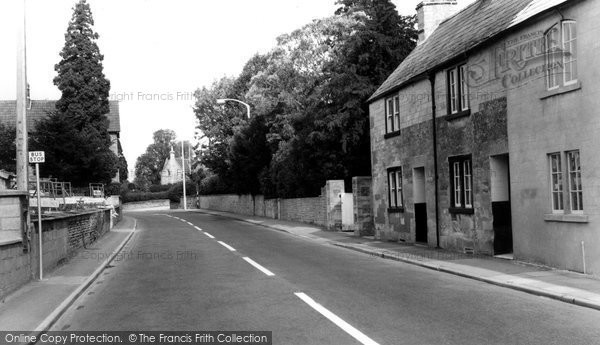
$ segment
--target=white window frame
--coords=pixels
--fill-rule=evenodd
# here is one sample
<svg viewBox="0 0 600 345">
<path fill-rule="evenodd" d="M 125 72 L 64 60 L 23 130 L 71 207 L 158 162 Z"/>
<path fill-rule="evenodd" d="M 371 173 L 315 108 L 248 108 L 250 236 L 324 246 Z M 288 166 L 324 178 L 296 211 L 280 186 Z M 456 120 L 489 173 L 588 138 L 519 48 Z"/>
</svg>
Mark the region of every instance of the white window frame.
<svg viewBox="0 0 600 345">
<path fill-rule="evenodd" d="M 463 161 L 463 173 L 464 185 L 463 183 L 464 189 L 464 208 L 473 208 L 473 204 L 472 181 L 472 162 L 470 159 Z"/>
<path fill-rule="evenodd" d="M 571 213 L 576 214 L 584 214 L 583 193 L 583 188 L 581 172 L 581 165 L 580 154 L 579 150 L 575 150 L 566 152 L 566 157 L 569 194 L 569 202 Z M 574 169 L 571 163 L 574 156 L 576 159 L 576 163 Z"/>
<path fill-rule="evenodd" d="M 396 95 L 385 99 L 386 128 L 386 133 L 394 133 L 400 131 L 400 112 L 399 110 L 400 106 L 399 99 L 399 95 Z"/>
<path fill-rule="evenodd" d="M 564 182 L 562 164 L 562 154 L 559 152 L 548 154 L 549 169 L 550 177 L 549 181 L 550 193 L 550 204 L 552 213 L 557 214 L 564 214 L 565 210 L 564 203 Z M 556 160 L 556 164 L 554 164 Z"/>
<path fill-rule="evenodd" d="M 563 67 L 563 82 L 565 86 L 576 84 L 578 80 L 577 69 L 577 28 L 576 21 L 570 20 L 563 21 L 561 26 L 562 30 Z M 571 75 L 571 79 L 567 80 L 568 70 Z"/>
<path fill-rule="evenodd" d="M 559 41 L 560 35 L 558 25 L 554 25 L 545 35 L 545 38 L 547 50 L 546 61 L 547 61 L 546 72 L 546 84 L 547 90 L 554 90 L 560 87 L 558 73 L 555 69 L 558 61 L 558 55 L 557 51 L 560 45 Z"/>
<path fill-rule="evenodd" d="M 473 181 L 472 156 L 464 156 L 460 157 L 450 157 L 450 167 L 452 174 L 452 192 L 453 200 L 450 201 L 453 208 L 464 209 L 473 209 L 473 199 L 474 195 L 473 190 Z"/>
<path fill-rule="evenodd" d="M 462 207 L 462 202 L 461 198 L 462 194 L 461 175 L 460 170 L 460 162 L 457 161 L 453 163 L 454 179 L 454 207 L 458 207 L 456 208 Z"/>
<path fill-rule="evenodd" d="M 450 109 L 452 114 L 454 114 L 458 112 L 459 102 L 458 97 L 457 78 L 457 74 L 456 69 L 453 69 L 449 71 L 448 75 L 449 81 L 448 80 L 449 85 L 450 97 Z"/>
<path fill-rule="evenodd" d="M 448 100 L 448 107 L 450 114 L 456 114 L 463 111 L 467 111 L 470 109 L 469 94 L 469 90 L 467 80 L 467 64 L 462 64 L 452 68 L 447 71 L 447 76 Z"/>
<path fill-rule="evenodd" d="M 402 167 L 395 167 L 388 169 L 388 184 L 389 206 L 390 209 L 401 209 L 403 206 L 403 204 Z"/>
<path fill-rule="evenodd" d="M 460 71 L 459 76 L 460 85 L 461 107 L 461 111 L 465 111 L 469 109 L 470 109 L 469 98 L 469 94 L 467 82 L 467 71 L 466 64 L 459 66 L 458 70 Z"/>
</svg>

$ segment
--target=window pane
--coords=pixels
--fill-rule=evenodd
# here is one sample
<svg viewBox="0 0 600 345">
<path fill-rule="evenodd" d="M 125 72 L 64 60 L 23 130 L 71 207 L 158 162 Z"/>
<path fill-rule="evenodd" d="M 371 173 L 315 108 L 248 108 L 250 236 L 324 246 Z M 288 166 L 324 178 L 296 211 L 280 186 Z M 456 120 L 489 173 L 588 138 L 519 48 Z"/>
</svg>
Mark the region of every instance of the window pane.
<svg viewBox="0 0 600 345">
<path fill-rule="evenodd" d="M 399 98 L 398 96 L 393 100 L 395 100 L 394 119 L 394 131 L 398 131 L 400 129 L 399 112 L 400 106 L 399 102 Z"/>
<path fill-rule="evenodd" d="M 454 206 L 457 207 L 461 207 L 462 203 L 461 196 L 462 198 L 461 187 L 460 165 L 460 163 L 456 161 L 453 165 L 454 188 Z"/>
<path fill-rule="evenodd" d="M 577 80 L 576 56 L 577 52 L 576 46 L 576 23 L 571 21 L 572 22 L 564 22 L 562 27 L 563 29 L 563 53 L 564 75 L 564 79 L 565 83 L 573 82 Z"/>
<path fill-rule="evenodd" d="M 466 65 L 464 65 L 460 67 L 460 74 L 461 96 L 461 110 L 465 110 L 469 109 L 469 101 L 468 90 L 466 70 Z"/>
<path fill-rule="evenodd" d="M 397 194 L 396 198 L 397 202 L 397 206 L 401 207 L 403 203 L 402 202 L 402 179 L 401 170 L 400 170 L 396 172 L 396 181 L 397 179 L 396 186 L 396 194 Z"/>
<path fill-rule="evenodd" d="M 453 113 L 457 112 L 458 108 L 457 90 L 456 75 L 456 70 L 454 69 L 449 71 L 449 84 L 450 98 L 450 102 L 451 112 Z"/>
<path fill-rule="evenodd" d="M 396 185 L 395 172 L 391 172 L 389 173 L 390 193 L 390 207 L 396 207 L 397 205 L 396 192 Z"/>
<path fill-rule="evenodd" d="M 393 100 L 391 99 L 390 98 L 387 102 L 386 116 L 387 120 L 387 132 L 392 132 L 393 130 Z"/>
<path fill-rule="evenodd" d="M 557 52 L 559 44 L 558 43 L 558 29 L 553 27 L 546 35 L 547 59 L 548 66 L 547 67 L 547 86 L 549 90 L 558 86 L 558 74 L 559 72 L 557 63 L 558 59 Z"/>
<path fill-rule="evenodd" d="M 571 210 L 574 212 L 583 211 L 582 198 L 583 191 L 582 190 L 581 175 L 580 156 L 579 151 L 572 151 L 567 153 L 568 165 L 568 172 L 570 193 L 569 193 L 571 205 Z"/>
<path fill-rule="evenodd" d="M 472 207 L 472 176 L 471 161 L 466 159 L 463 163 L 464 183 L 464 198 L 465 202 L 464 207 Z"/>
<path fill-rule="evenodd" d="M 563 183 L 562 178 L 561 155 L 558 153 L 549 155 L 550 165 L 550 177 L 552 200 L 552 211 L 560 211 L 564 210 L 563 199 Z"/>
</svg>

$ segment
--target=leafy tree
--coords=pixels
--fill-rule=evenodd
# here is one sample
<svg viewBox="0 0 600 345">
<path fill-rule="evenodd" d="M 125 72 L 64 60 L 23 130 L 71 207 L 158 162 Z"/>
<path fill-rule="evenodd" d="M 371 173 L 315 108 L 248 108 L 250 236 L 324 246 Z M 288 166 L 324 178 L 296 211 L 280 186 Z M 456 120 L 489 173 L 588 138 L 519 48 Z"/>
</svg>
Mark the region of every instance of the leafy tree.
<svg viewBox="0 0 600 345">
<path fill-rule="evenodd" d="M 109 98 L 110 83 L 105 77 L 102 64 L 103 58 L 96 42 L 99 36 L 93 29 L 94 23 L 90 7 L 85 0 L 80 0 L 75 6 L 65 36 L 65 44 L 60 54 L 62 60 L 54 67 L 58 74 L 54 79 L 54 83 L 63 94 L 56 104 L 56 112 L 37 123 L 32 145 L 47 152 L 48 162 L 43 165 L 41 170 L 44 175 L 56 177 L 62 180 L 71 182 L 76 186 L 83 186 L 90 182 L 101 182 L 108 183 L 115 174 L 120 164 L 117 155 L 110 150 L 111 140 L 108 131 L 108 120 L 106 115 L 109 111 Z"/>
<path fill-rule="evenodd" d="M 261 188 L 260 177 L 264 174 L 270 163 L 271 155 L 266 138 L 268 131 L 266 126 L 264 117 L 256 116 L 250 119 L 249 125 L 238 132 L 234 135 L 230 151 L 231 169 L 230 173 L 231 181 L 231 186 L 238 194 L 259 194 L 264 192 Z"/>
<path fill-rule="evenodd" d="M 0 168 L 10 172 L 16 172 L 16 128 L 13 126 L 8 126 L 0 123 L 0 147 L 3 149 L 0 149 Z"/>
<path fill-rule="evenodd" d="M 153 133 L 153 143 L 148 146 L 144 154 L 143 154 L 137 159 L 135 167 L 135 178 L 134 183 L 142 190 L 149 190 L 150 185 L 156 185 L 160 184 L 161 174 L 165 161 L 170 155 L 171 148 L 174 148 L 176 136 L 175 131 L 168 129 L 161 129 Z"/>
<path fill-rule="evenodd" d="M 197 92 L 196 115 L 200 121 L 199 129 L 208 138 L 209 146 L 202 154 L 202 161 L 209 170 L 201 190 L 222 190 L 223 184 L 240 193 L 256 193 L 258 189 L 267 196 L 298 197 L 318 194 L 327 179 L 349 179 L 353 176 L 370 174 L 370 148 L 368 111 L 366 100 L 414 48 L 417 36 L 414 17 L 399 16 L 390 0 L 339 0 L 340 7 L 332 17 L 316 20 L 289 34 L 280 36 L 276 47 L 267 54 L 254 56 L 237 79 L 225 78 Z M 216 99 L 225 97 L 247 100 L 253 107 L 253 119 L 248 123 L 238 110 L 231 114 L 231 105 L 221 109 L 216 106 Z"/>
</svg>

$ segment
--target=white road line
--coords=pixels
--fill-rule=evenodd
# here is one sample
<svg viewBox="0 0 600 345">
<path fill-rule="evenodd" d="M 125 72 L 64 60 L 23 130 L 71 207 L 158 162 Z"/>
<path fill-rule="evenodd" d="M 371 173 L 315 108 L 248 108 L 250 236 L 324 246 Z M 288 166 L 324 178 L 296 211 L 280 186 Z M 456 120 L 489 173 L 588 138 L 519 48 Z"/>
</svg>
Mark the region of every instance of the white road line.
<svg viewBox="0 0 600 345">
<path fill-rule="evenodd" d="M 202 229 L 196 226 L 193 227 L 199 231 L 202 231 Z"/>
<path fill-rule="evenodd" d="M 221 241 L 218 241 L 219 245 L 220 244 L 226 248 L 231 251 L 237 251 L 234 248 L 227 244 Z"/>
<path fill-rule="evenodd" d="M 274 276 L 275 274 L 270 271 L 254 261 L 248 257 L 243 257 L 243 259 L 256 268 L 268 276 Z"/>
<path fill-rule="evenodd" d="M 294 294 L 314 309 L 316 310 L 335 324 L 343 330 L 352 336 L 357 340 L 363 344 L 368 345 L 380 345 L 374 341 L 364 334 L 349 324 L 315 301 L 303 292 L 298 292 Z"/>
<path fill-rule="evenodd" d="M 210 234 L 206 232 L 203 232 L 204 234 L 210 238 L 214 239 L 215 237 Z"/>
</svg>

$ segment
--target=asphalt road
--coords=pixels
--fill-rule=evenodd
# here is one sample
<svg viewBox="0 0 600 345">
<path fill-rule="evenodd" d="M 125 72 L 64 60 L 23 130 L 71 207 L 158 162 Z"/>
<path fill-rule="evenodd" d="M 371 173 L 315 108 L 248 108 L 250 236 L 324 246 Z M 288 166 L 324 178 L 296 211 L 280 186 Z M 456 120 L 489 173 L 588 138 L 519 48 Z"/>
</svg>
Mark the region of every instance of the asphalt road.
<svg viewBox="0 0 600 345">
<path fill-rule="evenodd" d="M 411 265 L 370 256 L 330 245 L 323 241 L 316 241 L 226 218 L 194 212 L 132 213 L 138 220 L 138 231 L 112 265 L 60 319 L 52 330 L 196 331 L 203 330 L 236 330 L 273 331 L 274 344 L 559 344 L 600 344 L 600 312 Z"/>
</svg>

